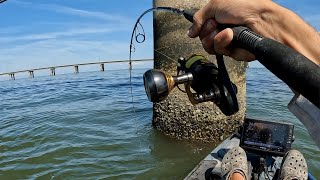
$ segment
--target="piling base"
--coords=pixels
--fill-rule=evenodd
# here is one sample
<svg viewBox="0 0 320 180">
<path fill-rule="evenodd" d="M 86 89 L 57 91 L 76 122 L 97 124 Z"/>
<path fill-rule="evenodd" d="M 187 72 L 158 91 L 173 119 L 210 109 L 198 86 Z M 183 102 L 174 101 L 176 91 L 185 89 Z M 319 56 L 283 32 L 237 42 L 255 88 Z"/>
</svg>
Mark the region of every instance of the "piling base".
<svg viewBox="0 0 320 180">
<path fill-rule="evenodd" d="M 225 116 L 213 102 L 207 102 L 195 105 L 195 106 L 190 103 L 187 95 L 180 92 L 178 89 L 174 89 L 165 101 L 159 103 L 155 103 L 153 107 L 153 126 L 167 135 L 181 139 L 192 139 L 204 141 L 210 141 L 219 142 L 223 140 L 236 130 L 243 122 L 245 114 L 245 96 L 238 97 L 240 108 L 239 112 L 231 116 Z M 244 93 L 246 87 L 244 83 L 237 82 L 239 93 Z"/>
</svg>

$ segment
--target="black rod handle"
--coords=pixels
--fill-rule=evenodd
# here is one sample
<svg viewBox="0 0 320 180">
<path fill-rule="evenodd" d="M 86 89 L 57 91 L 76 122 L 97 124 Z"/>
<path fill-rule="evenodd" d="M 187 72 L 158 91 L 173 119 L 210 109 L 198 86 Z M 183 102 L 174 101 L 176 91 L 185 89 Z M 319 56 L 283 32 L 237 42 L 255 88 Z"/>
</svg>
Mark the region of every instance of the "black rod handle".
<svg viewBox="0 0 320 180">
<path fill-rule="evenodd" d="M 271 39 L 263 37 L 253 32 L 249 29 L 245 27 L 240 27 L 231 28 L 234 33 L 234 37 L 233 41 L 236 45 L 249 51 L 255 55 L 259 62 L 265 66 L 269 70 L 284 82 L 290 87 L 305 97 L 311 102 L 319 108 L 320 108 L 320 67 L 304 56 L 293 49 L 281 43 Z"/>
<path fill-rule="evenodd" d="M 239 47 L 247 50 L 255 55 L 258 61 L 279 78 L 289 86 L 302 95 L 319 108 L 320 108 L 320 67 L 304 56 L 291 48 L 274 40 L 267 38 L 265 38 L 251 31 L 249 28 L 241 26 L 236 27 L 227 25 L 220 25 L 219 29 L 223 29 L 228 27 L 232 28 L 234 34 L 233 43 L 232 41 L 233 46 Z M 197 10 L 185 10 L 184 13 L 185 18 L 191 22 L 193 22 L 193 16 Z"/>
</svg>

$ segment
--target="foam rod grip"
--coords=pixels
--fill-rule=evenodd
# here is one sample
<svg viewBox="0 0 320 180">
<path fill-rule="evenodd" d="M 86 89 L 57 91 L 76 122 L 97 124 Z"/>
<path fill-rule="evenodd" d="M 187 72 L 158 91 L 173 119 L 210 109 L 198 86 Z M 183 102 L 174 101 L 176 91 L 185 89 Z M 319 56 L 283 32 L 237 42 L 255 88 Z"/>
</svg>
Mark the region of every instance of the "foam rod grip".
<svg viewBox="0 0 320 180">
<path fill-rule="evenodd" d="M 319 108 L 320 108 L 320 66 L 319 66 L 301 54 L 290 48 L 289 47 L 271 39 L 264 38 L 255 44 L 254 53 L 261 64 L 262 64 L 274 74 L 283 81 L 289 86 L 302 95 Z"/>
<path fill-rule="evenodd" d="M 231 29 L 234 31 L 233 45 L 243 48 L 249 51 L 255 55 L 258 61 L 289 86 L 296 91 L 302 95 L 319 108 L 320 108 L 320 67 L 304 56 L 291 48 L 274 40 L 263 37 L 253 32 L 248 28 L 239 26 Z"/>
</svg>

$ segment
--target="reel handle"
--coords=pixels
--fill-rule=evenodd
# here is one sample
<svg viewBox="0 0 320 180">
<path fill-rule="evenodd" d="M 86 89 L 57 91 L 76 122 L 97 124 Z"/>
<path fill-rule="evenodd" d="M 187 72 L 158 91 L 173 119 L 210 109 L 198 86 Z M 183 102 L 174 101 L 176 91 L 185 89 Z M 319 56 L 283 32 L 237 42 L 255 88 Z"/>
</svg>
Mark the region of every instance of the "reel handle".
<svg viewBox="0 0 320 180">
<path fill-rule="evenodd" d="M 221 82 L 221 85 L 218 86 L 220 90 L 220 99 L 221 97 L 220 104 L 217 106 L 220 106 L 220 110 L 226 115 L 230 115 L 234 114 L 239 111 L 239 106 L 236 94 L 237 93 L 237 89 L 235 85 L 231 82 L 230 78 L 223 60 L 223 55 L 217 54 L 216 55 L 219 73 L 218 74 L 218 78 Z"/>
<path fill-rule="evenodd" d="M 223 55 L 217 54 L 216 53 L 216 57 L 218 66 L 219 74 L 218 72 L 218 77 L 221 83 L 219 86 L 220 94 L 220 101 L 218 105 L 220 109 L 224 114 L 229 116 L 230 115 L 235 114 L 239 109 L 238 101 L 236 95 L 236 85 L 232 84 L 230 80 L 229 75 L 226 69 L 223 58 Z M 199 10 L 197 9 L 191 9 L 187 10 L 184 10 L 183 13 L 184 16 L 188 21 L 193 22 L 193 18 L 194 14 Z M 231 27 L 228 25 L 219 25 L 218 29 L 223 29 L 227 27 Z"/>
</svg>

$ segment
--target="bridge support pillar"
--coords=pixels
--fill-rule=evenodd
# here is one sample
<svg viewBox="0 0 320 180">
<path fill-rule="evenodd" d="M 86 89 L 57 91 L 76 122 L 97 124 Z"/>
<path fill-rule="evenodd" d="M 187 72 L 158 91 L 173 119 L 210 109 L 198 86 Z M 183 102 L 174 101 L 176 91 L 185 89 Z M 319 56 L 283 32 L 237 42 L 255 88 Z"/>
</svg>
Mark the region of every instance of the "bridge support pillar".
<svg viewBox="0 0 320 180">
<path fill-rule="evenodd" d="M 105 69 L 104 64 L 100 64 L 100 71 L 105 71 Z"/>
<path fill-rule="evenodd" d="M 55 72 L 55 68 L 50 68 L 50 76 L 55 76 L 56 75 Z"/>
<path fill-rule="evenodd" d="M 75 67 L 74 65 L 75 73 L 76 74 L 80 73 L 79 72 L 79 66 L 77 64 Z"/>
<path fill-rule="evenodd" d="M 229 136 L 237 127 L 241 125 L 245 115 L 246 105 L 246 86 L 245 75 L 246 63 L 233 60 L 225 56 L 225 62 L 230 78 L 237 86 L 238 92 L 237 96 L 239 103 L 239 112 L 231 116 L 225 116 L 216 105 L 211 102 L 202 103 L 195 106 L 191 104 L 186 94 L 183 93 L 176 89 L 171 92 L 167 99 L 159 103 L 154 103 L 153 108 L 153 126 L 168 135 L 181 139 L 193 139 L 218 142 Z M 192 24 L 181 16 L 174 15 L 171 13 L 158 12 L 154 14 L 153 22 L 154 36 L 154 68 L 161 69 L 172 75 L 176 75 L 176 70 L 177 60 L 181 57 L 187 58 L 193 54 L 203 54 L 212 62 L 216 64 L 216 59 L 205 52 L 200 42 L 199 38 L 191 39 L 185 34 Z M 190 0 L 186 1 L 178 0 L 172 0 L 168 1 L 160 0 L 153 0 L 154 7 L 167 6 L 187 9 L 194 8 L 200 8 L 208 1 Z"/>
<path fill-rule="evenodd" d="M 29 78 L 34 78 L 34 71 L 29 71 Z"/>
<path fill-rule="evenodd" d="M 15 75 L 16 74 L 12 73 L 10 74 L 9 75 L 9 76 L 11 80 L 15 80 Z"/>
</svg>

